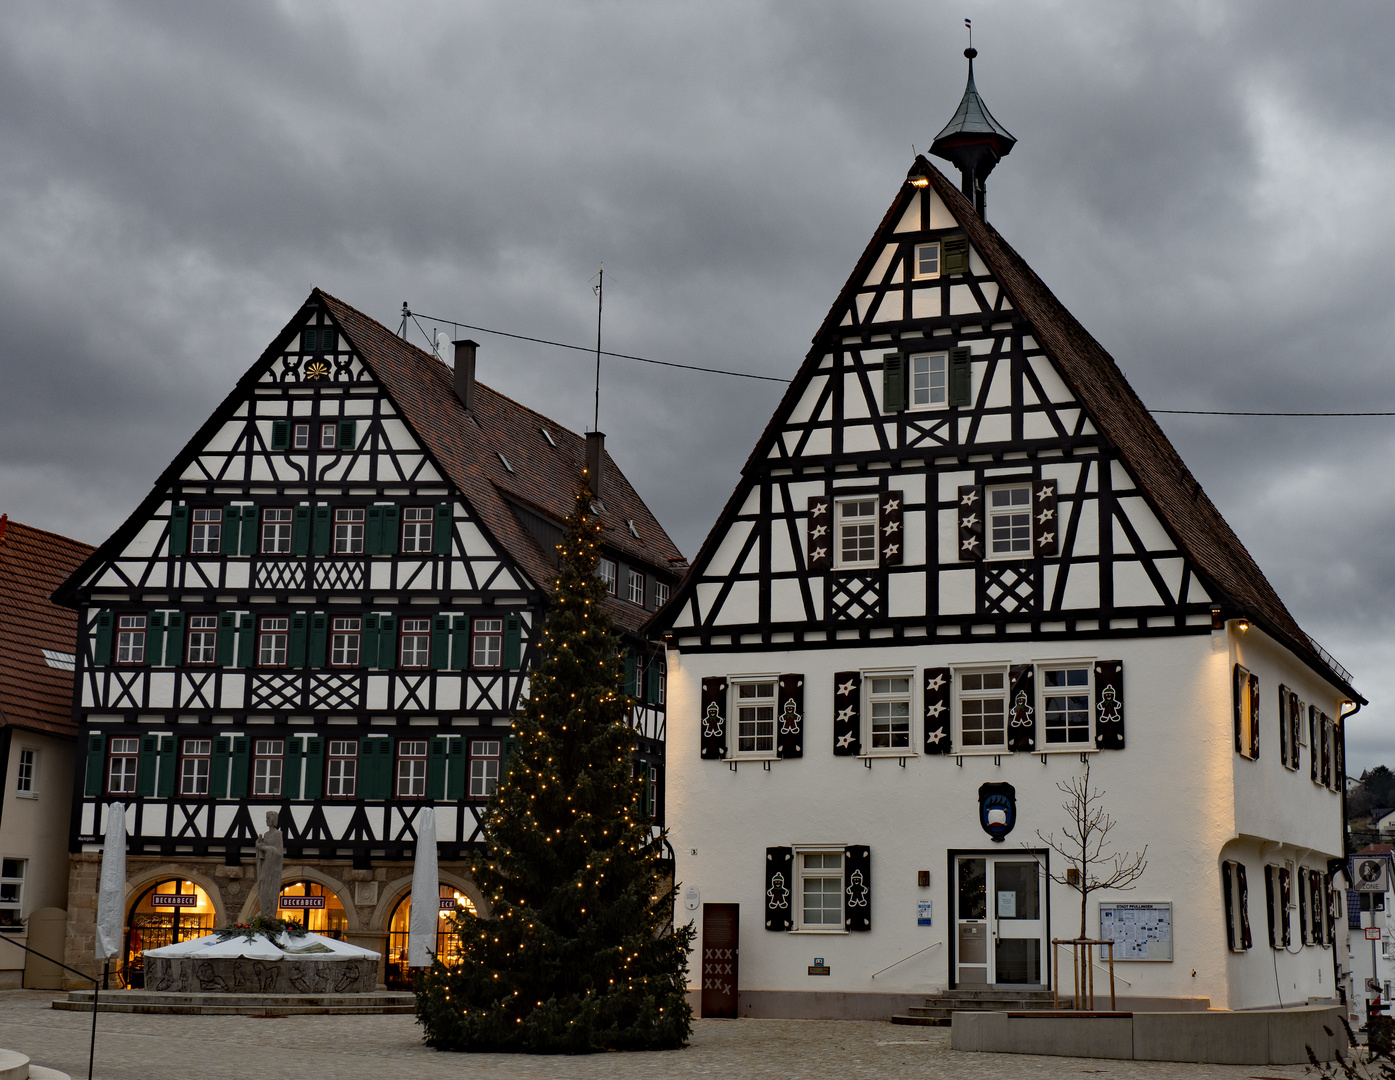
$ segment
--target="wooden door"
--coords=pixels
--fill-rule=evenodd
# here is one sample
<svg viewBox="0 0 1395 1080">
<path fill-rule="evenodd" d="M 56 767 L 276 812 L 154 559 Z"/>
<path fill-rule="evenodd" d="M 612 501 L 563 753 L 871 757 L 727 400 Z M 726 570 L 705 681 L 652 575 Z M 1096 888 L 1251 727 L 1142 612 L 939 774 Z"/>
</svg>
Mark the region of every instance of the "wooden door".
<svg viewBox="0 0 1395 1080">
<path fill-rule="evenodd" d="M 705 1018 L 737 1018 L 739 935 L 739 904 L 704 904 L 702 928 L 702 974 L 700 1015 Z"/>
</svg>

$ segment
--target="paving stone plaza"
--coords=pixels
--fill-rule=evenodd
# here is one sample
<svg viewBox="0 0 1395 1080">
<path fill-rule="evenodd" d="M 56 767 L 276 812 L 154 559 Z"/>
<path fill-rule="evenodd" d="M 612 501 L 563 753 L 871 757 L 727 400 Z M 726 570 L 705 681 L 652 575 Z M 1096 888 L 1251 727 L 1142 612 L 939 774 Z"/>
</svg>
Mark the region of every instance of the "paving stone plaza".
<svg viewBox="0 0 1395 1080">
<path fill-rule="evenodd" d="M 1228 1066 L 963 1053 L 950 1050 L 948 1029 L 895 1027 L 891 1023 L 757 1020 L 697 1020 L 689 1049 L 666 1053 L 606 1054 L 576 1057 L 441 1054 L 421 1045 L 419 1028 L 411 1016 L 321 1016 L 270 1018 L 100 1014 L 95 1080 L 302 1080 L 306 1077 L 402 1076 L 421 1080 L 473 1078 L 484 1080 L 536 1077 L 552 1080 L 656 1080 L 693 1077 L 756 1078 L 819 1076 L 969 1080 L 1091 1076 L 1109 1080 L 1275 1080 L 1304 1077 L 1303 1066 Z M 35 991 L 0 991 L 0 1046 L 25 1052 L 35 1063 L 85 1078 L 91 1015 L 52 1010 L 53 994 Z"/>
</svg>

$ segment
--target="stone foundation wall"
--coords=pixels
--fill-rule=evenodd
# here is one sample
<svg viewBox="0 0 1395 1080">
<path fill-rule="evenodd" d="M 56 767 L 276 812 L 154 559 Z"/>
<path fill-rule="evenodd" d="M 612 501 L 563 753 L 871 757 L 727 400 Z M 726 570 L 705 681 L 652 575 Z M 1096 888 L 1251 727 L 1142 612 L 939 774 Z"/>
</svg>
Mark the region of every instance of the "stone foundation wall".
<svg viewBox="0 0 1395 1080">
<path fill-rule="evenodd" d="M 285 994 L 335 994 L 369 992 L 378 989 L 378 962 L 370 959 L 304 959 L 268 961 L 239 958 L 218 958 L 205 960 L 149 957 L 146 961 L 146 990 L 185 993 L 199 992 Z"/>
</svg>

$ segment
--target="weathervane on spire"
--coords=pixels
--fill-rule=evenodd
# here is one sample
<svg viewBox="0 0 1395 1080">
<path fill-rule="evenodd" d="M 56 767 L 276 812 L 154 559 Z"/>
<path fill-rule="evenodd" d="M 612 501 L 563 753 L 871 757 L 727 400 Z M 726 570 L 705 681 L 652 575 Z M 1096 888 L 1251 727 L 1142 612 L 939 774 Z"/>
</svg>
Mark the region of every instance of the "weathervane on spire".
<svg viewBox="0 0 1395 1080">
<path fill-rule="evenodd" d="M 968 77 L 965 92 L 953 117 L 932 143 L 930 152 L 954 164 L 961 172 L 961 191 L 970 199 L 981 218 L 986 218 L 985 181 L 999 160 L 1011 151 L 1017 140 L 993 118 L 976 89 L 972 64 L 977 53 L 972 44 L 972 19 L 966 18 L 964 22 L 969 34 L 969 47 L 963 52 L 969 63 Z"/>
<path fill-rule="evenodd" d="M 969 50 L 973 51 L 972 38 L 972 24 L 970 18 L 964 18 L 964 25 L 968 31 L 969 43 Z"/>
</svg>

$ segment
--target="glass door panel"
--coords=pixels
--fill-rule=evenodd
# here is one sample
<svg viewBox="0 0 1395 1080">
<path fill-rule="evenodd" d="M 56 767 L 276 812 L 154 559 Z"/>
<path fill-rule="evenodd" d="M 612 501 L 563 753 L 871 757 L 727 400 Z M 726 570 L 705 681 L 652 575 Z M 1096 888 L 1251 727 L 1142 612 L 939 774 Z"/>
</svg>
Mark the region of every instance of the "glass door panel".
<svg viewBox="0 0 1395 1080">
<path fill-rule="evenodd" d="M 993 948 L 993 980 L 995 984 L 1042 985 L 1042 941 L 1045 927 L 1042 908 L 1042 887 L 1043 867 L 1035 860 L 996 859 L 992 859 Z"/>
<path fill-rule="evenodd" d="M 960 986 L 987 986 L 990 967 L 987 879 L 987 859 L 980 857 L 964 857 L 956 860 L 956 984 Z"/>
</svg>

